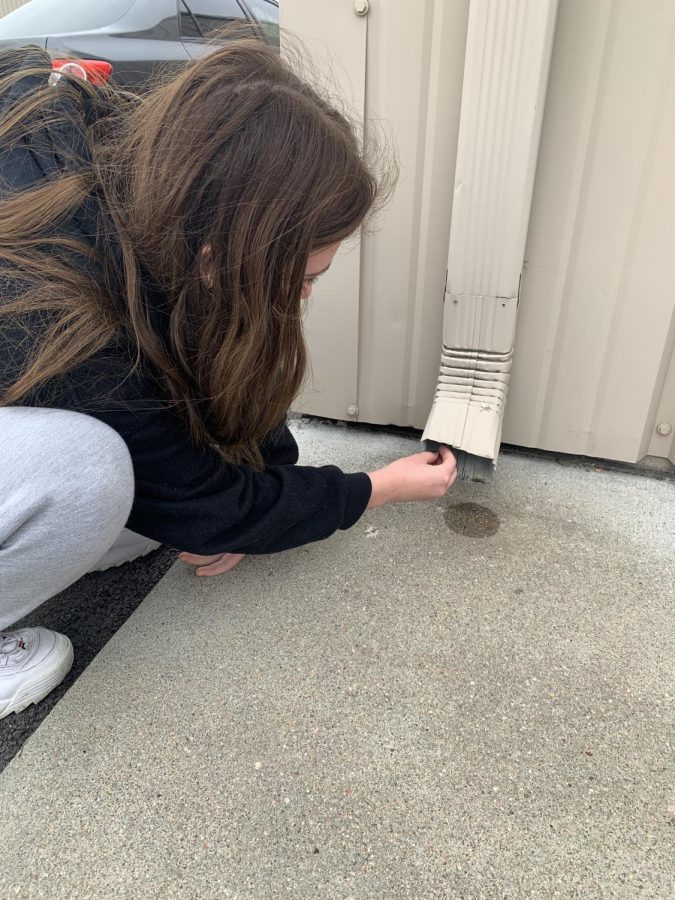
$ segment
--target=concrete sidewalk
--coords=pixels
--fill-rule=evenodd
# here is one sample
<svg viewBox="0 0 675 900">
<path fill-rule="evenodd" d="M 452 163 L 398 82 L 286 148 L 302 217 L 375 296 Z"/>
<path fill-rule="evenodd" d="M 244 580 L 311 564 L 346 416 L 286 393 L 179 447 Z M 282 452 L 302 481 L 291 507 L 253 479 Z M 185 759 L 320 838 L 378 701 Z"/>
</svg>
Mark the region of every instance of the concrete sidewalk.
<svg viewBox="0 0 675 900">
<path fill-rule="evenodd" d="M 0 777 L 0 897 L 67 898 L 514 898 L 573 897 L 670 898 L 675 893 L 673 715 L 675 489 L 673 483 L 503 456 L 494 486 L 461 485 L 441 502 L 390 507 L 368 513 L 354 528 L 327 541 L 277 556 L 250 559 L 222 579 L 198 580 L 182 564 L 174 567 L 103 650 Z M 296 426 L 304 463 L 336 462 L 348 470 L 371 469 L 419 448 L 412 439 L 302 422 Z"/>
</svg>

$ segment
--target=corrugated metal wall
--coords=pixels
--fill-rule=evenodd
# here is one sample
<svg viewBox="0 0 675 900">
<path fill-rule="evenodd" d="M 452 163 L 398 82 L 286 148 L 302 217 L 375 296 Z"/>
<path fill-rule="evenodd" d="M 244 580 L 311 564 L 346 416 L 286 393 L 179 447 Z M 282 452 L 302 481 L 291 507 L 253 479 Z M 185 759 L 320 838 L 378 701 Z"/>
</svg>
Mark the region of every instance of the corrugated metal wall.
<svg viewBox="0 0 675 900">
<path fill-rule="evenodd" d="M 367 16 L 358 17 L 353 0 L 331 0 L 331 4 L 318 4 L 313 0 L 281 0 L 281 24 L 299 35 L 321 62 L 327 59 L 331 74 L 360 116 L 367 112 L 383 123 L 397 147 L 402 170 L 395 194 L 382 217 L 360 243 L 353 241 L 315 288 L 306 325 L 312 360 L 312 378 L 295 408 L 311 414 L 376 423 L 424 426 L 435 390 L 441 342 L 444 293 L 469 0 L 427 0 L 414 4 L 404 0 L 375 0 Z M 357 267 L 357 290 L 347 290 L 348 273 Z"/>
<path fill-rule="evenodd" d="M 20 6 L 24 5 L 27 0 L 0 0 L 0 17 L 5 15 L 14 10 Z"/>
<path fill-rule="evenodd" d="M 675 4 L 670 0 L 560 0 L 518 317 L 515 359 L 503 436 L 509 443 L 636 462 L 646 454 L 674 458 L 675 398 L 675 166 Z M 350 252 L 360 254 L 360 297 L 348 299 L 338 286 L 340 262 L 327 282 L 319 285 L 308 321 L 315 379 L 297 406 L 307 412 L 369 422 L 424 427 L 431 406 L 441 350 L 442 299 L 451 209 L 468 0 L 373 0 L 367 18 L 366 61 L 359 60 L 354 72 L 366 71 L 365 108 L 390 124 L 402 160 L 402 179 L 379 230 Z M 334 0 L 318 17 L 309 15 L 314 0 L 282 0 L 282 18 L 304 38 L 335 46 L 338 63 L 349 76 L 353 60 L 343 60 L 332 38 L 355 13 L 353 0 Z M 340 345 L 340 311 L 358 306 L 358 336 L 352 327 L 347 345 Z M 358 339 L 358 360 L 352 353 Z"/>
<path fill-rule="evenodd" d="M 675 338 L 675 71 L 675 4 L 670 0 L 594 0 L 561 0 L 545 111 L 518 320 L 514 369 L 503 434 L 505 441 L 540 448 L 633 461 L 649 454 L 674 458 L 672 434 L 657 434 L 658 424 L 675 426 L 675 368 L 672 361 Z"/>
</svg>

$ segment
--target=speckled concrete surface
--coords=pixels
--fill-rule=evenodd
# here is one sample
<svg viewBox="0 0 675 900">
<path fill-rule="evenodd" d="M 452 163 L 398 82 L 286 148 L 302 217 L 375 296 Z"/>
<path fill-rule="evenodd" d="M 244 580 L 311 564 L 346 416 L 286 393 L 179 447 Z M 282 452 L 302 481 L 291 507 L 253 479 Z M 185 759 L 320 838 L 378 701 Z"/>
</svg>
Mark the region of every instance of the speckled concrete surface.
<svg viewBox="0 0 675 900">
<path fill-rule="evenodd" d="M 198 581 L 182 564 L 175 566 L 114 637 L 0 777 L 0 896 L 60 898 L 513 898 L 572 897 L 671 898 L 674 892 L 673 609 L 675 490 L 673 483 L 559 466 L 555 462 L 505 457 L 492 487 L 461 485 L 443 501 L 370 511 L 354 528 L 325 542 L 277 556 L 251 559 L 223 579 Z M 418 447 L 409 439 L 302 422 L 295 428 L 307 463 L 338 462 L 349 470 L 371 468 Z"/>
</svg>

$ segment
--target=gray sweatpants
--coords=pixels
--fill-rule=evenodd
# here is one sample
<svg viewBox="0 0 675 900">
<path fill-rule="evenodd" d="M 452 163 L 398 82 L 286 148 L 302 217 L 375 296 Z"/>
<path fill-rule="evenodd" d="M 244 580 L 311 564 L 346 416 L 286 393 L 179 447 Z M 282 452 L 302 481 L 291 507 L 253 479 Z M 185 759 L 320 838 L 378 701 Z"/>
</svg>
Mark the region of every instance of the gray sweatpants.
<svg viewBox="0 0 675 900">
<path fill-rule="evenodd" d="M 134 492 L 134 479 L 130 455 L 122 438 L 108 426 L 89 416 L 61 410 L 14 407 L 0 408 L 0 629 L 6 628 L 88 572 L 115 543 L 123 529 L 131 509 Z"/>
</svg>

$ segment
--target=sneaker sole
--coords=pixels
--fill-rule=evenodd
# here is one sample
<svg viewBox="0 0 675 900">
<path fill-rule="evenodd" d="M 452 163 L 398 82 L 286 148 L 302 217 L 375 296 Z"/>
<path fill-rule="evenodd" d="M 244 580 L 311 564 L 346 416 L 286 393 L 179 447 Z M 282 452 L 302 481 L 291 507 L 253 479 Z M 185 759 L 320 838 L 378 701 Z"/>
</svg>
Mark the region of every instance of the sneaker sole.
<svg viewBox="0 0 675 900">
<path fill-rule="evenodd" d="M 26 686 L 6 702 L 0 709 L 0 720 L 12 713 L 19 713 L 32 704 L 36 704 L 46 697 L 51 691 L 61 683 L 72 667 L 74 656 L 73 648 L 70 639 L 60 634 L 54 649 L 56 658 L 53 665 L 45 671 L 39 681 Z"/>
</svg>

